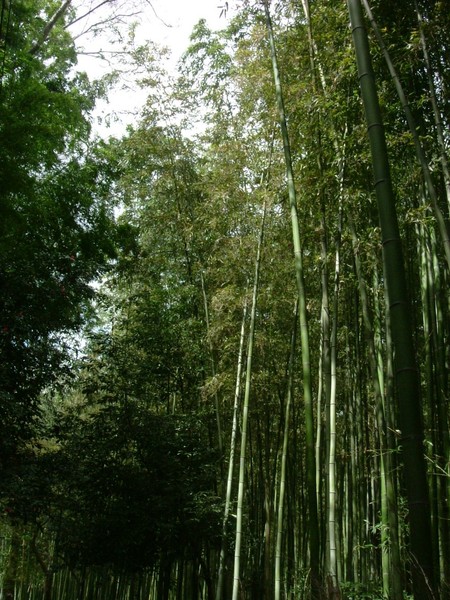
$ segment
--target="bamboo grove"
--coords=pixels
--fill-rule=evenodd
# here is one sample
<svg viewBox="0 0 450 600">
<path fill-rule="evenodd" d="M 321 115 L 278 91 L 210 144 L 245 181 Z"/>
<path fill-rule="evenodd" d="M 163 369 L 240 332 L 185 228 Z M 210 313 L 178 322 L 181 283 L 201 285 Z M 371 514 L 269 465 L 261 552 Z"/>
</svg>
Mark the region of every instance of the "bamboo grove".
<svg viewBox="0 0 450 600">
<path fill-rule="evenodd" d="M 215 32 L 199 21 L 174 77 L 163 72 L 163 55 L 150 44 L 129 51 L 148 99 L 139 118 L 121 139 L 94 140 L 82 124 L 51 129 L 48 161 L 35 132 L 22 147 L 6 136 L 9 114 L 26 106 L 25 82 L 34 77 L 48 85 L 53 44 L 72 43 L 64 32 L 69 14 L 62 12 L 44 44 L 29 56 L 24 79 L 3 43 L 1 147 L 15 169 L 2 171 L 2 204 L 11 230 L 3 229 L 1 274 L 8 300 L 2 304 L 2 360 L 1 535 L 0 570 L 2 599 L 157 600 L 450 599 L 450 440 L 449 436 L 450 268 L 450 96 L 450 12 L 445 1 L 425 0 L 389 3 L 376 0 L 247 0 L 222 7 L 225 28 Z M 37 271 L 47 251 L 49 277 L 58 281 L 56 288 L 16 283 Z M 23 2 L 11 18 L 29 25 L 42 2 Z M 61 72 L 58 81 L 60 101 L 78 102 Z M 34 237 L 27 229 L 43 220 L 33 207 L 44 201 L 49 218 Z M 32 241 L 32 251 L 12 255 L 13 236 Z M 73 84 L 90 112 L 94 101 L 79 81 Z M 76 218 L 57 212 L 62 202 Z M 82 341 L 80 353 L 63 349 Z M 36 313 L 32 321 L 27 312 L 30 301 Z"/>
</svg>

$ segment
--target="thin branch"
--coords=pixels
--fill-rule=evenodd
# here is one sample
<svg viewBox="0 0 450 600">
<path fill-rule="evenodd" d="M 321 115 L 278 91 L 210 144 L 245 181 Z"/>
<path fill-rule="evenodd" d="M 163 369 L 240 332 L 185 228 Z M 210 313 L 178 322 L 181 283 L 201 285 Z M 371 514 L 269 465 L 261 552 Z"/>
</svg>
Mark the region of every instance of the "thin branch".
<svg viewBox="0 0 450 600">
<path fill-rule="evenodd" d="M 97 27 L 114 21 L 115 22 L 125 18 L 129 18 L 138 15 L 142 11 L 138 11 L 133 13 L 119 14 L 115 14 L 110 16 L 109 18 L 102 21 L 99 21 L 91 25 L 76 36 L 73 36 L 73 40 L 76 40 L 85 35 Z"/>
<path fill-rule="evenodd" d="M 169 24 L 164 21 L 157 13 L 151 1 L 149 0 L 145 0 L 152 10 L 155 16 L 165 27 L 172 28 L 172 25 Z"/>
<path fill-rule="evenodd" d="M 77 17 L 67 24 L 66 24 L 65 28 L 67 29 L 68 28 L 74 24 L 87 17 L 94 12 L 99 8 L 102 6 L 111 2 L 111 0 L 103 0 L 102 2 L 82 15 Z"/>
<path fill-rule="evenodd" d="M 64 15 L 71 4 L 72 0 L 66 0 L 55 13 L 45 27 L 42 33 L 41 39 L 35 43 L 29 51 L 29 54 L 33 56 L 36 55 L 42 46 L 42 45 L 48 38 L 52 30 L 56 24 Z"/>
</svg>

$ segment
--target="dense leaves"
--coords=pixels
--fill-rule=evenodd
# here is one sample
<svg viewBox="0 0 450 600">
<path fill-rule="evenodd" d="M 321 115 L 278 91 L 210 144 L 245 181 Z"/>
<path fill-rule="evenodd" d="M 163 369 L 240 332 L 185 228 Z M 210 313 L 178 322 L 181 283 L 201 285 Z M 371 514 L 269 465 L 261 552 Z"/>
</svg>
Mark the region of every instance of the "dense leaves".
<svg viewBox="0 0 450 600">
<path fill-rule="evenodd" d="M 25 453 L 20 456 L 20 464 L 6 479 L 7 511 L 10 519 L 23 521 L 55 535 L 59 559 L 74 567 L 109 565 L 121 570 L 131 571 L 155 565 L 161 555 L 179 557 L 196 553 L 203 536 L 214 544 L 219 518 L 219 503 L 214 494 L 214 454 L 203 446 L 204 429 L 207 425 L 191 419 L 153 415 L 143 403 L 114 404 L 82 406 L 78 402 L 64 414 L 54 414 L 54 426 L 46 434 L 51 443 L 36 439 L 35 453 Z"/>
<path fill-rule="evenodd" d="M 60 22 L 52 31 L 52 35 L 37 54 L 30 54 L 31 43 L 40 35 L 52 8 L 45 3 L 17 2 L 2 8 L 2 26 L 0 112 L 0 199 L 2 216 L 0 226 L 0 278 L 1 426 L 2 451 L 10 451 L 25 432 L 27 424 L 34 414 L 37 394 L 57 376 L 59 366 L 68 359 L 62 335 L 81 326 L 86 307 L 93 294 L 91 285 L 115 254 L 112 211 L 110 192 L 115 175 L 114 163 L 107 159 L 108 152 L 104 143 L 96 147 L 89 141 L 88 111 L 93 107 L 94 94 L 86 78 L 73 70 L 76 58 L 73 42 Z"/>
</svg>

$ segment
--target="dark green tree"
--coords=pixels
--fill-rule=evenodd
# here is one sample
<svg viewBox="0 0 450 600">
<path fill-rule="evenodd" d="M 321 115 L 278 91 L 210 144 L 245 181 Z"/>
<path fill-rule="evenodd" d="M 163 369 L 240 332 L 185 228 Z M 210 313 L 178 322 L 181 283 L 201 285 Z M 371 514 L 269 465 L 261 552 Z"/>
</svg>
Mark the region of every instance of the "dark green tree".
<svg viewBox="0 0 450 600">
<path fill-rule="evenodd" d="M 39 52 L 29 52 L 44 25 L 49 7 L 40 1 L 3 3 L 0 57 L 1 71 L 0 105 L 0 151 L 2 158 L 0 169 L 0 262 L 1 446 L 2 463 L 25 433 L 26 428 L 36 409 L 36 400 L 40 390 L 51 382 L 63 364 L 67 366 L 69 358 L 65 340 L 68 333 L 80 327 L 93 294 L 92 284 L 114 255 L 114 224 L 111 194 L 116 168 L 105 143 L 96 144 L 90 141 L 89 111 L 93 108 L 96 92 L 84 76 L 75 72 L 76 55 L 73 42 L 62 21 L 55 26 Z"/>
</svg>

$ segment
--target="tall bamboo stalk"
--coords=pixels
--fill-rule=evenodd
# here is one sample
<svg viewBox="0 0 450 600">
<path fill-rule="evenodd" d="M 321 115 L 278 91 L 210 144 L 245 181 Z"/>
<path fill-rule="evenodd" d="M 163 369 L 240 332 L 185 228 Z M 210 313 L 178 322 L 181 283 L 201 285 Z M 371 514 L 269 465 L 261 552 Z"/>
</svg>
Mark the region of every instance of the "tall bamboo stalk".
<svg viewBox="0 0 450 600">
<path fill-rule="evenodd" d="M 397 518 L 398 510 L 393 479 L 392 456 L 392 448 L 388 447 L 387 426 L 387 420 L 385 412 L 383 391 L 384 387 L 384 373 L 375 343 L 372 321 L 369 311 L 369 306 L 365 281 L 363 277 L 356 232 L 352 222 L 350 226 L 354 256 L 355 267 L 362 312 L 372 385 L 375 397 L 375 411 L 379 438 L 380 456 L 381 503 L 382 529 L 381 533 L 382 541 L 382 553 L 383 597 L 390 600 L 401 600 L 403 596 L 400 574 L 402 569 L 400 559 Z"/>
<path fill-rule="evenodd" d="M 438 198 L 423 147 L 420 140 L 416 124 L 402 85 L 378 26 L 375 20 L 369 4 L 367 0 L 362 0 L 369 19 L 376 36 L 395 86 L 399 98 L 403 108 L 408 125 L 414 144 L 417 159 L 422 171 L 426 188 L 429 196 L 442 242 L 448 266 L 450 270 L 450 238 L 449 231 L 445 222 L 444 216 L 439 206 Z M 448 203 L 450 208 L 450 177 L 446 160 L 445 149 L 442 151 L 441 137 L 442 127 L 438 117 L 436 127 L 438 134 L 439 147 L 441 148 L 441 158 L 446 186 Z M 433 108 L 436 115 L 437 103 L 434 96 Z M 425 39 L 423 37 L 423 43 L 425 47 L 424 54 L 428 58 L 426 51 Z"/>
<path fill-rule="evenodd" d="M 429 87 L 430 100 L 432 107 L 436 130 L 436 134 L 440 155 L 440 159 L 445 186 L 449 211 L 450 213 L 450 169 L 447 157 L 447 152 L 445 140 L 444 129 L 437 99 L 435 83 L 435 73 L 433 73 L 423 26 L 423 19 L 417 1 L 414 1 L 419 29 L 419 33 L 422 50 L 426 66 L 427 79 Z"/>
<path fill-rule="evenodd" d="M 340 208 L 338 232 L 336 242 L 334 285 L 333 312 L 333 321 L 331 335 L 331 354 L 330 352 L 331 376 L 330 401 L 329 408 L 329 427 L 330 439 L 328 459 L 328 526 L 329 554 L 328 561 L 330 586 L 329 595 L 330 599 L 339 598 L 340 596 L 338 578 L 338 552 L 336 534 L 336 504 L 337 500 L 336 455 L 336 408 L 337 386 L 337 342 L 338 308 L 340 277 L 340 251 L 342 220 L 342 211 Z"/>
<path fill-rule="evenodd" d="M 236 523 L 235 553 L 234 564 L 232 600 L 238 600 L 240 580 L 240 566 L 242 537 L 243 507 L 245 484 L 246 456 L 248 425 L 248 417 L 250 400 L 253 352 L 255 332 L 257 301 L 261 260 L 261 256 L 267 207 L 265 197 L 261 227 L 258 242 L 252 300 L 252 305 L 250 319 L 250 327 L 248 343 L 245 386 L 241 430 L 241 437 L 238 490 L 237 504 Z"/>
<path fill-rule="evenodd" d="M 200 271 L 201 284 L 204 308 L 206 327 L 206 332 L 208 341 L 211 369 L 211 375 L 214 379 L 216 376 L 216 367 L 215 363 L 214 350 L 211 339 L 210 330 L 210 320 L 208 302 L 203 271 Z M 214 391 L 214 409 L 216 417 L 216 421 L 218 441 L 218 445 L 220 469 L 220 489 L 222 489 L 223 481 L 223 437 L 220 414 L 219 399 L 217 391 Z"/>
<path fill-rule="evenodd" d="M 284 507 L 284 502 L 286 486 L 286 467 L 290 422 L 290 415 L 292 398 L 293 378 L 298 316 L 298 299 L 295 304 L 294 315 L 294 324 L 291 339 L 287 392 L 284 420 L 284 428 L 282 452 L 280 470 L 279 493 L 277 520 L 277 530 L 275 554 L 275 583 L 274 600 L 280 600 L 281 595 L 281 562 L 283 531 Z"/>
<path fill-rule="evenodd" d="M 226 553 L 226 537 L 229 518 L 235 455 L 238 419 L 238 415 L 239 401 L 241 393 L 241 388 L 243 361 L 245 334 L 245 325 L 247 317 L 248 303 L 246 294 L 245 296 L 242 321 L 241 326 L 236 378 L 234 398 L 232 428 L 231 432 L 230 449 L 228 471 L 226 491 L 224 513 L 222 525 L 222 536 L 219 560 L 218 577 L 216 591 L 216 600 L 221 600 L 223 595 L 224 573 Z"/>
<path fill-rule="evenodd" d="M 312 397 L 309 333 L 307 318 L 306 300 L 303 265 L 303 256 L 295 186 L 290 144 L 280 76 L 268 0 L 264 0 L 264 5 L 272 64 L 279 119 L 282 137 L 291 217 L 295 264 L 295 271 L 298 295 L 303 379 L 303 387 L 305 415 L 306 471 L 308 503 L 308 513 L 309 553 L 312 597 L 320 597 L 320 576 L 319 553 L 320 543 L 317 507 L 314 431 L 314 421 Z"/>
<path fill-rule="evenodd" d="M 330 407 L 331 384 L 330 318 L 329 291 L 328 279 L 329 275 L 328 262 L 328 229 L 325 209 L 326 201 L 323 187 L 320 191 L 321 228 L 321 256 L 322 260 L 321 279 L 321 342 L 319 362 L 319 377 L 317 395 L 317 412 L 315 450 L 316 488 L 318 519 L 318 525 L 323 526 L 321 532 L 322 544 L 318 543 L 325 549 L 326 545 L 325 541 L 328 529 L 325 525 L 326 519 L 321 514 L 321 506 L 322 488 L 328 466 L 325 461 L 321 465 L 322 439 L 322 397 L 326 408 Z M 313 94 L 318 95 L 318 89 L 316 71 L 318 72 L 323 94 L 327 97 L 327 88 L 322 65 L 317 55 L 317 47 L 313 33 L 309 0 L 302 0 L 302 7 L 307 28 L 310 65 Z M 317 121 L 317 134 L 318 147 L 317 158 L 320 182 L 325 180 L 324 174 L 319 113 L 317 112 L 315 117 Z M 333 140 L 338 157 L 342 158 L 341 149 L 337 141 L 338 137 L 332 122 Z M 343 160 L 339 160 L 340 164 L 343 165 Z"/>
<path fill-rule="evenodd" d="M 435 547 L 436 557 L 439 557 L 439 566 L 443 584 L 441 593 L 443 598 L 450 598 L 450 510 L 448 490 L 449 482 L 447 471 L 450 460 L 448 418 L 446 404 L 446 390 L 447 370 L 445 366 L 445 329 L 443 325 L 439 285 L 440 272 L 435 267 L 437 260 L 435 252 L 435 241 L 432 232 L 428 232 L 424 225 L 420 223 L 417 227 L 420 244 L 418 251 L 418 257 L 421 270 L 422 314 L 426 352 L 425 369 L 427 380 L 428 419 L 432 437 L 431 453 L 429 459 L 433 467 L 432 481 L 435 509 L 433 516 L 435 532 Z"/>
<path fill-rule="evenodd" d="M 384 269 L 390 310 L 392 338 L 394 346 L 395 376 L 398 395 L 400 428 L 402 439 L 405 480 L 408 500 L 410 527 L 410 546 L 412 557 L 413 588 L 415 600 L 424 600 L 434 596 L 434 577 L 429 499 L 423 446 L 424 436 L 421 407 L 419 372 L 416 363 L 410 317 L 410 305 L 407 295 L 404 264 L 385 139 L 366 31 L 363 22 L 360 0 L 348 0 L 348 4 L 361 88 L 368 129 L 383 245 Z"/>
</svg>

